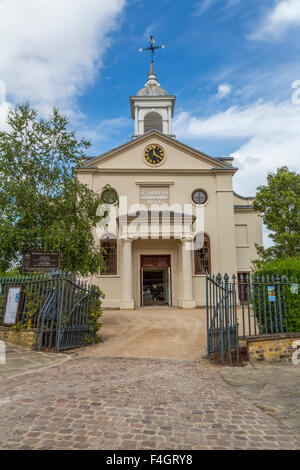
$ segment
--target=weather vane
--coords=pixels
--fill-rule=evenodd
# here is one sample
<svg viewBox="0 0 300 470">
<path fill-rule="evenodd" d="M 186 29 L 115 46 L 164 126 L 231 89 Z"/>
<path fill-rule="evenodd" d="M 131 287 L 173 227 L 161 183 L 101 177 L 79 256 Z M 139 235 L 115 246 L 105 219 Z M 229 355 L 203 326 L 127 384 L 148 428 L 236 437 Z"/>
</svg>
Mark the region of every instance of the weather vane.
<svg viewBox="0 0 300 470">
<path fill-rule="evenodd" d="M 146 51 L 151 51 L 151 61 L 153 61 L 155 52 L 155 50 L 162 48 L 165 48 L 165 45 L 161 45 L 157 46 L 153 45 L 155 44 L 155 40 L 153 36 L 151 35 L 150 34 L 149 41 L 149 47 L 145 48 L 141 48 L 140 47 L 139 52 Z"/>
</svg>

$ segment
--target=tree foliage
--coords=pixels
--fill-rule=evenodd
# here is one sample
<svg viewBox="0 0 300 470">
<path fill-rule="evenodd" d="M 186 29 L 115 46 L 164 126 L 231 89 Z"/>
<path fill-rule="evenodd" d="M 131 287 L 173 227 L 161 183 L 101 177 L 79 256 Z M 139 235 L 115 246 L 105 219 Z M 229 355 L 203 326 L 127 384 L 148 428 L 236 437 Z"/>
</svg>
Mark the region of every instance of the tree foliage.
<svg viewBox="0 0 300 470">
<path fill-rule="evenodd" d="M 293 171 L 289 171 L 287 167 L 284 166 L 278 169 L 276 173 L 270 173 L 267 178 L 267 185 L 263 186 L 259 186 L 253 206 L 254 210 L 261 212 L 263 221 L 265 225 L 271 232 L 270 237 L 273 241 L 274 245 L 269 248 L 257 247 L 258 252 L 263 262 L 267 262 L 273 259 L 281 259 L 285 257 L 296 257 L 300 255 L 300 175 Z"/>
<path fill-rule="evenodd" d="M 85 139 L 77 140 L 75 133 L 68 130 L 69 121 L 54 108 L 48 120 L 41 119 L 28 102 L 10 109 L 8 117 L 9 131 L 0 132 L 0 271 L 20 262 L 22 255 L 30 249 L 59 250 L 62 256 L 62 268 L 83 275 L 97 273 L 104 262 L 98 246 L 95 242 L 92 232 L 101 218 L 97 213 L 97 208 L 100 202 L 91 189 L 79 182 L 73 170 L 85 156 L 85 152 L 90 145 Z"/>
</svg>

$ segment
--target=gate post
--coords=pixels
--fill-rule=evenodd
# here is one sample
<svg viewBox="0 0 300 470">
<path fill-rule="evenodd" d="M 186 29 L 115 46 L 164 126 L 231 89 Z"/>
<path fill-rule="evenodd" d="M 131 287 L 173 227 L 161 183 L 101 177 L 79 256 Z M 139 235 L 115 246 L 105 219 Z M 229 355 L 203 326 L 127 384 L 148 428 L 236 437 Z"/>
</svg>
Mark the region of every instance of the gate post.
<svg viewBox="0 0 300 470">
<path fill-rule="evenodd" d="M 57 275 L 54 280 L 55 284 L 54 289 L 56 289 L 59 293 L 57 296 L 57 313 L 56 342 L 56 346 L 55 347 L 57 353 L 60 349 L 61 333 L 62 312 L 63 308 L 64 292 L 65 281 L 64 277 L 60 278 L 60 280 L 62 280 L 61 284 L 59 281 L 59 275 Z"/>
<path fill-rule="evenodd" d="M 224 326 L 223 303 L 223 281 L 222 277 L 219 272 L 215 279 L 216 284 L 215 285 L 215 295 L 216 307 L 215 309 L 213 326 L 215 329 L 216 325 L 215 319 L 217 321 L 217 329 L 219 325 L 219 350 L 221 357 L 222 363 L 224 363 Z"/>
<path fill-rule="evenodd" d="M 235 274 L 233 274 L 232 279 L 232 283 L 233 303 L 233 318 L 235 331 L 236 349 L 236 357 L 238 363 L 239 361 L 239 334 L 238 332 L 239 326 L 237 314 L 237 310 L 236 293 L 236 278 Z"/>
<path fill-rule="evenodd" d="M 210 321 L 209 308 L 211 308 L 212 307 L 208 305 L 209 301 L 207 300 L 209 299 L 208 292 L 208 283 L 210 287 L 211 289 L 211 287 L 209 283 L 210 278 L 210 274 L 207 273 L 206 276 L 206 312 L 207 330 L 207 356 L 210 357 L 211 350 L 210 345 L 210 341 L 209 330 L 210 326 L 209 321 Z"/>
<path fill-rule="evenodd" d="M 229 292 L 228 285 L 229 277 L 227 273 L 226 272 L 224 276 L 225 286 L 225 320 L 226 326 L 227 346 L 227 351 L 228 357 L 230 364 L 232 363 L 231 348 L 231 339 L 230 334 L 231 336 L 231 330 L 229 318 L 229 304 L 228 300 Z"/>
</svg>

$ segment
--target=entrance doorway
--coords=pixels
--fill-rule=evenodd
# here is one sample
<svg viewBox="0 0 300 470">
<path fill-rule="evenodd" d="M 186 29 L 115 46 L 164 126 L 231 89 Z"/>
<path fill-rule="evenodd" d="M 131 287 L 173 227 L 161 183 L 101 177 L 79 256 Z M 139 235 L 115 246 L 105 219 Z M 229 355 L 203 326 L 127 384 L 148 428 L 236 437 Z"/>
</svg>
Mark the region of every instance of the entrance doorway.
<svg viewBox="0 0 300 470">
<path fill-rule="evenodd" d="M 141 306 L 149 306 L 162 305 L 171 306 L 171 276 L 170 255 L 161 256 L 161 255 L 155 256 L 141 256 Z"/>
</svg>

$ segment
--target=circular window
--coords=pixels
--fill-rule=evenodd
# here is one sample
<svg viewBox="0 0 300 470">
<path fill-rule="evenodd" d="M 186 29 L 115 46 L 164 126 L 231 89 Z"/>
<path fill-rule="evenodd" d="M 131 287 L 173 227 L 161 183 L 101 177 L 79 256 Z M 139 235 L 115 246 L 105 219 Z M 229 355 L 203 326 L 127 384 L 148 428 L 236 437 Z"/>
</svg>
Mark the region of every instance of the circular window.
<svg viewBox="0 0 300 470">
<path fill-rule="evenodd" d="M 196 189 L 192 194 L 192 199 L 194 203 L 200 205 L 200 204 L 204 204 L 207 200 L 207 194 L 204 190 Z"/>
<path fill-rule="evenodd" d="M 102 192 L 101 197 L 102 201 L 107 204 L 112 204 L 116 203 L 118 199 L 118 195 L 115 189 L 111 188 L 107 188 Z"/>
</svg>

